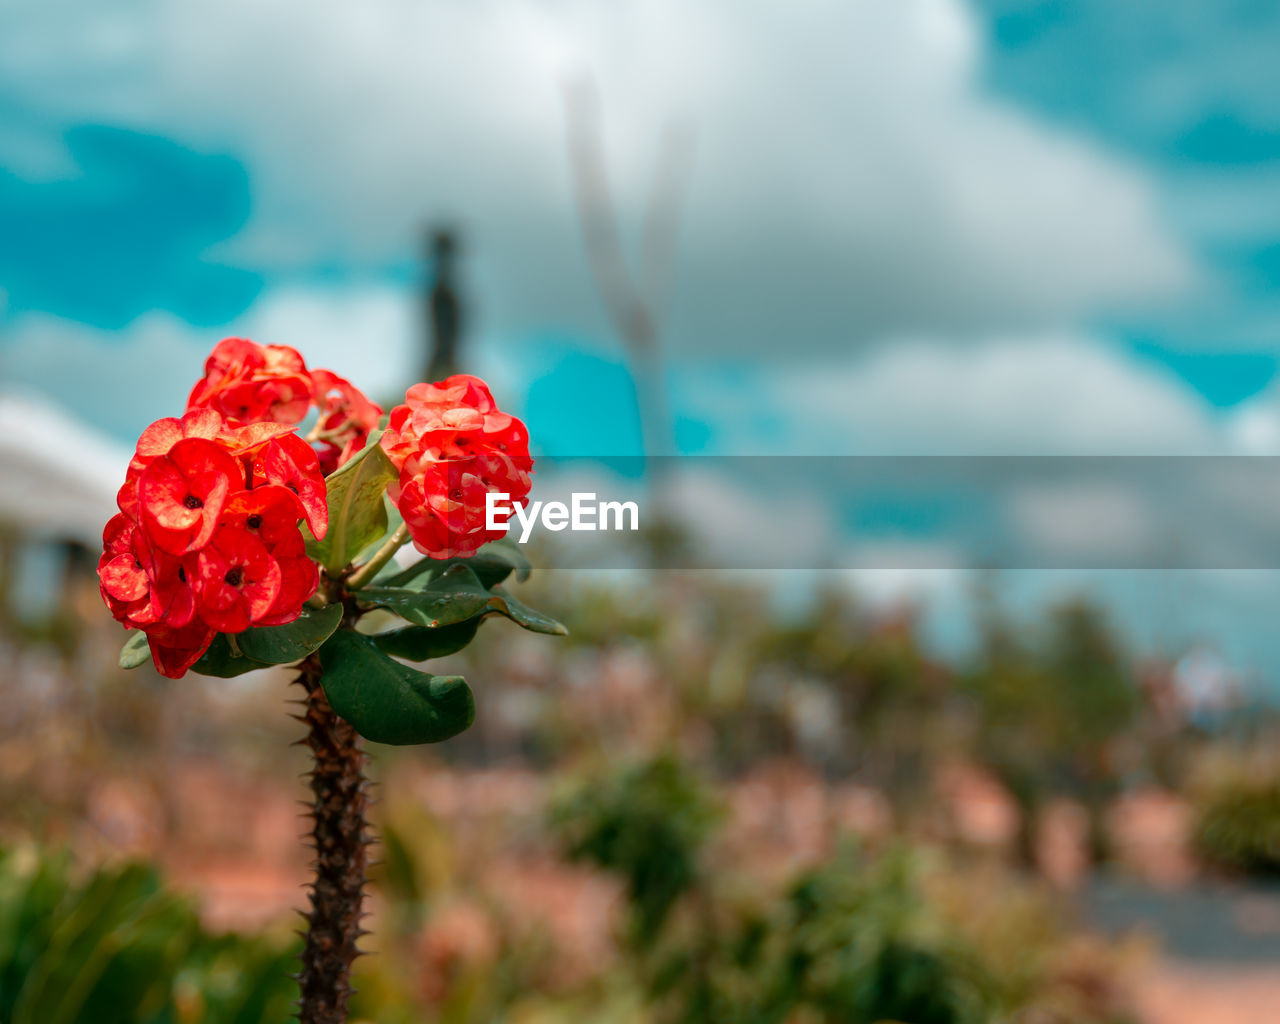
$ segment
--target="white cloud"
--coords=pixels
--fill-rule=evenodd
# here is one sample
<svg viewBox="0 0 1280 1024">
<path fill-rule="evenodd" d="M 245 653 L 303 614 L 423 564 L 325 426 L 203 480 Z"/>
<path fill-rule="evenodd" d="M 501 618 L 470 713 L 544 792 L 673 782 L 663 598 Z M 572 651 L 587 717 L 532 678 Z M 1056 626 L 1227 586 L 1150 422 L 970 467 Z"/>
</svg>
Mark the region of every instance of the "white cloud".
<svg viewBox="0 0 1280 1024">
<path fill-rule="evenodd" d="M 226 331 L 196 329 L 170 314 L 156 311 L 139 319 L 123 331 L 106 331 L 41 313 L 18 316 L 6 326 L 6 344 L 0 347 L 0 370 L 6 380 L 39 391 L 63 402 L 81 417 L 122 437 L 134 437 L 154 419 L 180 414 L 192 385 L 202 374 L 205 357 Z M 287 287 L 269 290 L 235 325 L 236 333 L 264 343 L 298 347 L 311 367 L 326 367 L 350 379 L 377 400 L 387 400 L 403 393 L 405 382 L 415 378 L 420 349 L 415 305 L 410 294 L 392 287 L 368 287 L 333 290 Z"/>
<path fill-rule="evenodd" d="M 745 400 L 762 403 L 756 416 L 781 415 L 793 425 L 775 444 L 794 451 L 870 454 L 1197 454 L 1228 449 L 1232 444 L 1198 397 L 1169 372 L 1151 362 L 1140 362 L 1104 343 L 1085 337 L 1056 334 L 991 340 L 962 349 L 944 340 L 905 340 L 885 345 L 866 357 L 836 366 L 786 371 L 771 376 L 766 393 Z M 734 402 L 734 396 L 707 391 L 710 402 Z"/>
<path fill-rule="evenodd" d="M 126 332 L 104 331 L 48 315 L 26 314 L 5 325 L 5 344 L 0 347 L 0 371 L 9 383 L 44 393 L 62 403 L 80 418 L 121 437 L 136 437 L 147 424 L 161 417 L 180 414 L 191 386 L 201 373 L 206 354 L 218 337 L 203 335 L 169 313 L 153 312 L 137 320 Z"/>
<path fill-rule="evenodd" d="M 85 3 L 50 3 L 46 14 L 26 13 L 0 48 L 29 70 L 24 91 L 63 116 L 118 119 L 243 156 L 253 175 L 256 213 L 240 254 L 274 266 L 328 259 L 378 265 L 406 258 L 423 219 L 443 214 L 465 221 L 476 258 L 472 276 L 484 324 L 497 331 L 541 325 L 601 330 L 570 197 L 562 98 L 565 77 L 586 69 L 600 78 L 609 151 L 628 228 L 636 227 L 663 120 L 672 113 L 697 126 L 697 154 L 680 254 L 670 342 L 685 351 L 831 351 L 902 329 L 977 331 L 1065 322 L 1085 311 L 1167 297 L 1192 280 L 1188 259 L 1159 223 L 1147 182 L 1124 162 L 986 96 L 977 85 L 984 52 L 976 19 L 958 0 L 809 0 L 780 6 L 727 0 L 631 0 L 603 6 L 590 1 L 472 0 L 466 4 L 384 0 L 360 4 L 226 0 L 174 4 L 137 0 L 126 15 L 72 17 Z"/>
<path fill-rule="evenodd" d="M 1243 454 L 1256 455 L 1280 455 L 1280 387 L 1273 386 L 1234 410 L 1228 422 L 1228 428 L 1235 447 Z"/>
<path fill-rule="evenodd" d="M 811 491 L 767 492 L 756 482 L 729 477 L 722 466 L 710 466 L 698 459 L 678 464 L 664 482 L 664 510 L 679 520 L 687 532 L 698 562 L 703 565 L 754 568 L 822 568 L 831 564 L 833 547 L 837 533 L 822 495 Z"/>
<path fill-rule="evenodd" d="M 1074 558 L 1090 565 L 1113 557 L 1121 565 L 1150 542 L 1155 515 L 1139 490 L 1123 484 L 1075 479 L 1018 488 L 1008 497 L 1009 510 L 1018 529 L 1040 550 L 1070 563 Z"/>
<path fill-rule="evenodd" d="M 679 370 L 672 399 L 675 413 L 710 424 L 714 454 L 1148 454 L 1261 453 L 1280 450 L 1280 399 L 1268 393 L 1220 423 L 1193 391 L 1166 369 L 1088 337 L 1057 334 L 1009 337 L 961 346 L 945 339 L 887 341 L 868 354 L 818 368 L 754 369 L 727 374 L 722 363 Z M 150 421 L 179 411 L 220 331 L 194 329 L 171 315 L 155 312 L 122 331 L 106 332 L 41 314 L 26 314 L 11 321 L 0 354 L 0 372 L 12 383 L 35 388 L 75 408 L 81 417 L 123 436 L 134 436 Z M 421 353 L 414 296 L 389 286 L 326 290 L 284 286 L 268 290 L 236 325 L 236 332 L 264 343 L 293 344 L 313 366 L 328 366 L 385 403 L 413 376 Z M 474 369 L 489 379 L 504 405 L 517 410 L 528 378 L 520 353 L 495 343 L 477 348 Z"/>
</svg>

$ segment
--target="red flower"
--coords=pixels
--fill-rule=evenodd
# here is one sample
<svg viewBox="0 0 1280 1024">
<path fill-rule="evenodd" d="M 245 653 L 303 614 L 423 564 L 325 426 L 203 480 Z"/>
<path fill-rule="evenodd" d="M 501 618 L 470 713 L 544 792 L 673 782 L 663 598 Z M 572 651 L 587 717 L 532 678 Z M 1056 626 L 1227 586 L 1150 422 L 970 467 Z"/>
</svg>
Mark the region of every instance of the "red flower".
<svg viewBox="0 0 1280 1024">
<path fill-rule="evenodd" d="M 212 409 L 196 409 L 188 412 L 181 418 L 167 418 L 156 421 L 144 430 L 137 443 L 135 455 L 130 467 L 141 469 L 155 459 L 167 454 L 174 444 L 186 438 L 197 437 L 212 441 L 225 431 L 224 419 Z"/>
<path fill-rule="evenodd" d="M 148 464 L 138 480 L 137 493 L 142 528 L 150 540 L 165 551 L 178 556 L 203 547 L 213 535 L 218 516 L 232 491 L 242 484 L 237 463 L 216 442 L 194 437 L 181 439 L 164 455 Z"/>
<path fill-rule="evenodd" d="M 492 491 L 507 494 L 512 504 L 523 504 L 529 492 L 533 461 L 528 452 L 528 433 L 521 421 L 497 409 L 486 383 L 471 375 L 456 375 L 436 384 L 416 384 L 406 393 L 406 403 L 392 410 L 389 427 L 380 442 L 399 472 L 399 480 L 388 488 L 388 494 L 401 512 L 417 549 L 434 558 L 472 555 L 482 544 L 504 535 L 506 530 L 491 531 L 486 528 L 486 494 Z"/>
<path fill-rule="evenodd" d="M 226 339 L 213 348 L 183 416 L 155 421 L 141 435 L 117 498 L 121 512 L 106 525 L 99 567 L 101 596 L 115 618 L 127 627 L 145 630 L 158 672 L 177 678 L 196 662 L 218 632 L 237 633 L 252 627 L 292 622 L 319 585 L 319 567 L 308 557 L 300 520 L 320 539 L 329 525 L 324 471 L 333 471 L 366 445 L 382 411 L 349 382 L 326 370 L 310 371 L 292 347 L 258 345 L 245 339 Z M 483 490 L 512 480 L 527 493 L 530 462 L 522 425 L 498 411 L 482 381 L 459 377 L 437 387 L 422 385 L 408 396 L 414 408 L 401 414 L 399 465 L 420 532 L 435 549 L 473 549 L 482 542 L 475 512 L 483 509 Z M 314 450 L 294 429 L 314 401 L 318 408 Z"/>
<path fill-rule="evenodd" d="M 305 515 L 305 510 L 298 495 L 286 487 L 273 484 L 261 484 L 253 489 L 240 491 L 232 496 L 219 520 L 219 529 L 233 528 L 245 531 L 258 538 L 273 553 L 278 546 L 289 543 L 291 539 L 302 540 L 297 524 Z"/>
<path fill-rule="evenodd" d="M 314 451 L 285 424 L 259 423 L 228 427 L 221 414 L 209 409 L 191 409 L 180 419 L 157 420 L 141 436 L 118 500 L 122 511 L 107 526 L 99 569 L 102 597 L 116 618 L 128 627 L 145 629 L 166 652 L 157 663 L 163 672 L 192 662 L 202 651 L 187 647 L 218 630 L 241 631 L 251 623 L 280 624 L 294 620 L 318 585 L 318 569 L 307 556 L 298 521 L 306 516 L 321 537 L 327 524 L 325 487 Z"/>
<path fill-rule="evenodd" d="M 150 582 L 149 620 L 153 622 L 162 622 L 169 626 L 178 627 L 187 625 L 195 617 L 197 598 L 196 584 L 198 577 L 198 556 L 194 553 L 179 558 L 155 547 L 146 547 L 139 544 L 138 559 Z M 137 540 L 143 541 L 140 533 Z"/>
<path fill-rule="evenodd" d="M 182 560 L 151 546 L 145 535 L 122 515 L 117 515 L 108 525 L 104 553 L 99 563 L 100 588 L 104 599 L 116 619 L 131 628 L 144 628 L 161 621 L 176 626 L 185 625 L 194 616 L 195 594 L 192 584 L 195 563 L 192 555 Z M 121 548 L 121 542 L 127 542 L 127 547 Z"/>
<path fill-rule="evenodd" d="M 292 621 L 297 618 L 305 601 L 315 593 L 319 583 L 319 569 L 306 553 L 305 544 L 297 524 L 303 512 L 298 496 L 284 487 L 276 485 L 264 485 L 235 495 L 220 519 L 219 530 L 237 530 L 257 538 L 277 562 L 281 572 L 280 592 L 270 609 L 257 621 L 258 625 L 276 625 Z"/>
<path fill-rule="evenodd" d="M 489 489 L 481 478 L 465 470 L 463 461 L 431 463 L 420 475 L 404 475 L 387 490 L 401 512 L 417 548 L 433 558 L 465 557 L 472 554 L 491 537 L 485 530 L 485 496 Z"/>
<path fill-rule="evenodd" d="M 321 540 L 327 531 L 328 517 L 326 487 L 315 451 L 294 433 L 270 440 L 261 448 L 252 463 L 251 478 L 255 484 L 263 483 L 283 486 L 298 497 L 313 537 Z"/>
<path fill-rule="evenodd" d="M 271 421 L 293 425 L 302 420 L 311 405 L 312 385 L 303 359 L 297 351 L 286 346 L 262 346 L 246 339 L 228 338 L 219 343 L 206 361 L 204 378 L 195 385 L 188 399 L 188 409 L 207 407 L 215 410 L 235 425 L 263 421 Z"/>
<path fill-rule="evenodd" d="M 261 541 L 246 531 L 223 529 L 216 533 L 211 543 L 199 552 L 198 563 L 200 596 L 199 616 L 208 626 L 220 632 L 237 633 L 248 628 L 271 611 L 280 592 L 282 570 Z"/>
<path fill-rule="evenodd" d="M 303 605 L 315 592 L 319 583 L 319 567 L 307 555 L 301 535 L 295 530 L 293 534 L 277 545 L 272 552 L 281 572 L 280 590 L 276 599 L 257 624 L 261 626 L 279 625 L 295 620 L 300 613 Z"/>
<path fill-rule="evenodd" d="M 137 483 L 147 466 L 167 453 L 178 441 L 191 437 L 209 440 L 219 438 L 225 429 L 222 417 L 211 410 L 200 409 L 189 412 L 180 419 L 168 418 L 158 420 L 145 429 L 139 440 L 127 471 L 125 483 L 117 494 L 117 505 L 133 520 L 138 520 L 140 512 L 137 497 Z"/>
<path fill-rule="evenodd" d="M 315 444 L 323 472 L 327 475 L 349 460 L 354 454 L 364 448 L 369 435 L 377 426 L 383 410 L 346 380 L 327 370 L 320 369 L 311 372 L 314 395 L 319 412 L 316 431 L 319 436 Z"/>
<path fill-rule="evenodd" d="M 208 627 L 198 619 L 194 619 L 182 627 L 160 624 L 147 629 L 148 641 L 154 665 L 160 674 L 169 678 L 180 678 L 205 652 L 216 635 L 216 631 Z"/>
<path fill-rule="evenodd" d="M 122 512 L 109 520 L 104 530 L 104 550 L 98 564 L 98 572 L 102 597 L 116 619 L 128 626 L 134 621 L 134 614 L 144 613 L 149 603 L 150 583 L 133 549 L 137 526 Z"/>
</svg>

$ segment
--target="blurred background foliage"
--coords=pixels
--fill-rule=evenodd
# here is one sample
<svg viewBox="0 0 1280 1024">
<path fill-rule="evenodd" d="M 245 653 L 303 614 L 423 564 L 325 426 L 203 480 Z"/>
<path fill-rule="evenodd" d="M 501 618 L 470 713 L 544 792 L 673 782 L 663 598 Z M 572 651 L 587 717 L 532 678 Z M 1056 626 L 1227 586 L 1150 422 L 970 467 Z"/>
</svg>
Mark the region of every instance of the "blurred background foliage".
<svg viewBox="0 0 1280 1024">
<path fill-rule="evenodd" d="M 78 873 L 66 852 L 28 847 L 0 851 L 0 1018 L 13 1024 L 55 1024 L 92 1021 L 107 1024 L 180 1024 L 199 1021 L 211 1024 L 238 1024 L 285 1019 L 296 996 L 289 976 L 292 957 L 287 943 L 271 938 L 246 938 L 231 934 L 213 936 L 203 929 L 191 902 L 166 891 L 155 869 L 139 862 Z"/>
<path fill-rule="evenodd" d="M 980 641 L 967 659 L 943 662 L 919 640 L 910 606 L 887 611 L 820 587 L 806 606 L 781 610 L 765 591 L 711 574 L 638 571 L 629 579 L 552 572 L 523 586 L 530 598 L 575 627 L 563 644 L 537 643 L 502 621 L 486 625 L 484 642 L 437 665 L 473 679 L 480 708 L 475 728 L 439 748 L 373 748 L 380 843 L 365 956 L 357 963 L 356 1019 L 374 1022 L 680 1024 L 709 1020 L 753 1024 L 962 1024 L 1007 1021 L 1083 1024 L 1145 1021 L 1144 984 L 1163 963 L 1175 970 L 1183 894 L 1236 892 L 1263 906 L 1249 940 L 1269 949 L 1280 803 L 1272 712 L 1240 705 L 1204 722 L 1179 698 L 1175 665 L 1136 658 L 1098 608 L 1072 597 L 1032 624 L 1014 624 L 992 579 L 972 596 Z M 118 672 L 109 653 L 120 637 L 88 612 L 70 644 L 12 632 L 4 638 L 7 672 L 0 735 L 0 1019 L 18 1021 L 280 1021 L 293 997 L 291 909 L 300 903 L 308 856 L 300 840 L 301 758 L 283 670 L 225 680 Z M 1117 884 L 1150 894 L 1159 911 L 1115 923 L 1098 896 Z M 93 608 L 88 588 L 67 606 Z"/>
</svg>

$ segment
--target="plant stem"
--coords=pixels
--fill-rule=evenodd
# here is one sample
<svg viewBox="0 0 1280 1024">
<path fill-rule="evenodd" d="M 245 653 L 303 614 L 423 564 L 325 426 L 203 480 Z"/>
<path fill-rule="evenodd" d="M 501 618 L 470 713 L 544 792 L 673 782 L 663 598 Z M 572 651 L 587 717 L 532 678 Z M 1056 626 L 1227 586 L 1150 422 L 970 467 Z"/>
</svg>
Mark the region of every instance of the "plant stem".
<svg viewBox="0 0 1280 1024">
<path fill-rule="evenodd" d="M 311 777 L 315 876 L 313 880 L 299 983 L 301 991 L 298 1016 L 300 1024 L 346 1024 L 351 964 L 360 953 L 356 943 L 363 934 L 361 923 L 369 838 L 366 819 L 367 785 L 363 772 L 365 757 L 357 732 L 331 709 L 320 684 L 322 669 L 316 653 L 303 660 L 297 681 L 306 691 L 304 719 L 309 731 L 305 741 L 315 759 Z"/>
<path fill-rule="evenodd" d="M 346 585 L 349 590 L 357 590 L 369 582 L 377 573 L 410 538 L 408 527 L 402 524 L 368 561 L 348 578 Z"/>
</svg>

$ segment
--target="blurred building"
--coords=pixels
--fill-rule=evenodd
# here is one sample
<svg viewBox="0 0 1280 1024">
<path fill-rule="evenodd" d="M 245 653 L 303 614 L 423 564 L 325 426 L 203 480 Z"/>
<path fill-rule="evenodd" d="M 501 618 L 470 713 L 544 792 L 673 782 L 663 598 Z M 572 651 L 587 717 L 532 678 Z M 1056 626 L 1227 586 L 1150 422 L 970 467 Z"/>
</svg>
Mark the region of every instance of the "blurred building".
<svg viewBox="0 0 1280 1024">
<path fill-rule="evenodd" d="M 117 510 L 115 496 L 130 453 L 59 406 L 30 394 L 0 393 L 0 477 L 5 481 L 0 493 L 0 622 L 45 620 L 65 606 L 72 580 L 92 574 L 101 542 L 103 526 Z"/>
</svg>

